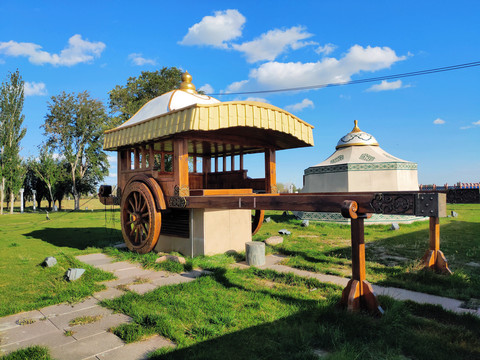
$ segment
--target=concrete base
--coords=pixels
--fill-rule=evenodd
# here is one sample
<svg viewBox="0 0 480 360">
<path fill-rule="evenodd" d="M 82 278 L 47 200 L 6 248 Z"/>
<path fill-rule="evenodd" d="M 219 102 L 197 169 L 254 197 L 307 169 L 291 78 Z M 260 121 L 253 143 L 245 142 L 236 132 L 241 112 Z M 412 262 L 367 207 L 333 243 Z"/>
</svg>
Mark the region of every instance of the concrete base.
<svg viewBox="0 0 480 360">
<path fill-rule="evenodd" d="M 252 240 L 251 229 L 251 210 L 198 209 L 190 209 L 190 238 L 184 238 L 167 235 L 161 235 L 154 250 L 158 252 L 167 252 L 176 251 L 181 253 L 186 256 L 211 255 L 223 253 L 232 250 L 240 252 L 245 251 L 245 243 Z"/>
</svg>

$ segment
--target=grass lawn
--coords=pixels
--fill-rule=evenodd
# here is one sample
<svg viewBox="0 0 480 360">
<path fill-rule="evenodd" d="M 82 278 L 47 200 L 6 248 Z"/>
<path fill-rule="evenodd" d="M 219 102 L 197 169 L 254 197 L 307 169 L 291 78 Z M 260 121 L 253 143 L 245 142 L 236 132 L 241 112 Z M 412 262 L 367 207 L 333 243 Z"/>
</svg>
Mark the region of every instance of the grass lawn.
<svg viewBox="0 0 480 360">
<path fill-rule="evenodd" d="M 50 220 L 46 220 L 45 212 L 7 215 L 0 216 L 0 317 L 22 311 L 30 310 L 67 301 L 72 302 L 79 301 L 104 287 L 97 283 L 112 278 L 111 274 L 88 266 L 76 260 L 73 256 L 95 252 L 100 252 L 101 248 L 120 241 L 121 233 L 117 230 L 112 230 L 110 217 L 105 218 L 105 214 L 100 210 L 75 212 L 62 212 L 50 213 Z M 79 281 L 69 282 L 63 278 L 67 269 L 72 267 L 80 267 L 88 269 Z M 51 268 L 45 268 L 40 265 L 47 256 L 54 256 L 59 263 Z M 89 202 L 93 205 L 101 205 L 98 200 Z M 107 219 L 108 228 L 104 227 Z"/>
</svg>

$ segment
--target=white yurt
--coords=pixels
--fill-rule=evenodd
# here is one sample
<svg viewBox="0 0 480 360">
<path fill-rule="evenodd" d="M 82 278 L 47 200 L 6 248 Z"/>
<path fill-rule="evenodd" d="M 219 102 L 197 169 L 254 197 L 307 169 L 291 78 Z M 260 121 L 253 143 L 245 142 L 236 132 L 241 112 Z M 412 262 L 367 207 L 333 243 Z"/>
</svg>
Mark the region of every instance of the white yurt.
<svg viewBox="0 0 480 360">
<path fill-rule="evenodd" d="M 417 163 L 404 160 L 390 154 L 381 148 L 374 136 L 359 129 L 357 119 L 353 129 L 339 140 L 334 153 L 321 163 L 307 168 L 304 173 L 303 193 L 336 192 L 359 192 L 366 191 L 370 192 L 407 191 L 418 191 Z M 338 222 L 348 222 L 338 213 L 295 212 L 296 216 L 302 219 Z M 424 218 L 405 216 L 375 214 L 365 222 L 374 223 L 387 223 L 396 222 L 407 223 Z"/>
</svg>

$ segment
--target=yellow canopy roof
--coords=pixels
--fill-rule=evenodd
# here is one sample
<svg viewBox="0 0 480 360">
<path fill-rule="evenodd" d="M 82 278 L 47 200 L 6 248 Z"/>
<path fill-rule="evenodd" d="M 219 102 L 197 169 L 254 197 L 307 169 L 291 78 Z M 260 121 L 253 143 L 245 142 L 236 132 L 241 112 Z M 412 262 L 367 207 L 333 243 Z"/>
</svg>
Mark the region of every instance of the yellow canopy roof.
<svg viewBox="0 0 480 360">
<path fill-rule="evenodd" d="M 228 139 L 237 138 L 244 142 L 246 152 L 262 151 L 259 143 L 264 142 L 265 147 L 273 147 L 279 149 L 313 146 L 313 126 L 303 121 L 286 111 L 266 103 L 245 101 L 234 101 L 205 104 L 196 103 L 133 123 L 128 121 L 116 128 L 105 132 L 104 150 L 116 150 L 122 147 L 133 146 L 137 144 L 167 140 L 174 136 L 183 136 L 187 138 L 208 139 L 213 142 L 218 135 L 218 143 Z"/>
</svg>

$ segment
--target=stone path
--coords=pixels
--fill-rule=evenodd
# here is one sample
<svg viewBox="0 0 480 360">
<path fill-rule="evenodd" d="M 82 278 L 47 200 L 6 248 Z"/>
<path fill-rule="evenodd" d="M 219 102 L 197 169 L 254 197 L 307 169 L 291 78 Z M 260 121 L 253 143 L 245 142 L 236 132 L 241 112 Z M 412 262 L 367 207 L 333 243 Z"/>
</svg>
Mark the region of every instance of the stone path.
<svg viewBox="0 0 480 360">
<path fill-rule="evenodd" d="M 91 254 L 76 257 L 81 261 L 106 271 L 113 272 L 118 279 L 104 282 L 108 289 L 97 293 L 80 303 L 74 305 L 62 304 L 51 306 L 38 310 L 8 316 L 0 319 L 0 355 L 21 348 L 33 345 L 41 345 L 49 347 L 52 357 L 59 360 L 72 360 L 95 359 L 100 360 L 145 359 L 150 351 L 167 346 L 176 346 L 172 342 L 160 336 L 155 336 L 143 341 L 130 344 L 126 344 L 119 338 L 107 330 L 123 323 L 132 322 L 131 318 L 122 314 L 115 314 L 98 304 L 100 300 L 113 298 L 123 295 L 126 289 L 142 294 L 161 286 L 177 284 L 192 281 L 201 275 L 202 271 L 195 271 L 179 274 L 173 274 L 168 272 L 147 270 L 138 265 L 127 262 L 112 262 L 111 258 L 103 254 Z M 70 321 L 85 316 L 97 317 L 98 320 L 88 324 L 71 326 Z"/>
<path fill-rule="evenodd" d="M 80 261 L 115 274 L 118 279 L 104 282 L 108 289 L 97 293 L 80 303 L 74 305 L 64 304 L 54 305 L 41 309 L 0 318 L 0 355 L 21 348 L 33 345 L 42 345 L 50 348 L 52 357 L 59 360 L 96 360 L 145 359 L 150 351 L 167 346 L 176 346 L 170 341 L 160 336 L 155 336 L 143 341 L 127 344 L 107 329 L 133 320 L 124 314 L 115 314 L 97 303 L 102 300 L 114 298 L 122 295 L 126 289 L 142 294 L 161 286 L 177 284 L 192 281 L 201 275 L 203 271 L 195 271 L 179 274 L 144 269 L 138 265 L 127 262 L 112 262 L 111 258 L 103 254 L 92 254 L 77 257 Z M 438 304 L 447 309 L 460 313 L 469 312 L 480 316 L 480 311 L 461 308 L 461 301 L 402 289 L 372 285 L 376 295 L 387 295 L 399 300 L 410 300 L 420 303 Z M 266 264 L 260 268 L 266 268 L 283 273 L 291 272 L 299 276 L 315 278 L 322 282 L 333 283 L 345 287 L 349 279 L 341 277 L 310 272 L 292 268 L 281 264 L 285 257 L 277 255 L 266 256 Z M 70 321 L 85 316 L 98 317 L 98 321 L 82 325 L 70 325 Z M 244 261 L 232 266 L 240 268 L 248 268 Z"/>
<path fill-rule="evenodd" d="M 429 294 L 391 287 L 385 287 L 372 284 L 372 287 L 376 295 L 385 295 L 393 298 L 397 300 L 410 300 L 419 303 L 438 305 L 442 306 L 444 309 L 460 313 L 470 313 L 480 317 L 480 309 L 475 310 L 462 308 L 461 306 L 463 302 L 458 300 Z M 278 264 L 286 258 L 283 256 L 275 255 L 266 256 L 266 264 L 258 268 L 270 269 L 282 273 L 293 273 L 299 276 L 306 277 L 315 278 L 322 282 L 332 283 L 340 286 L 345 287 L 350 279 L 342 277 L 311 272 L 297 269 Z M 235 265 L 241 267 L 248 267 L 244 261 Z"/>
</svg>

